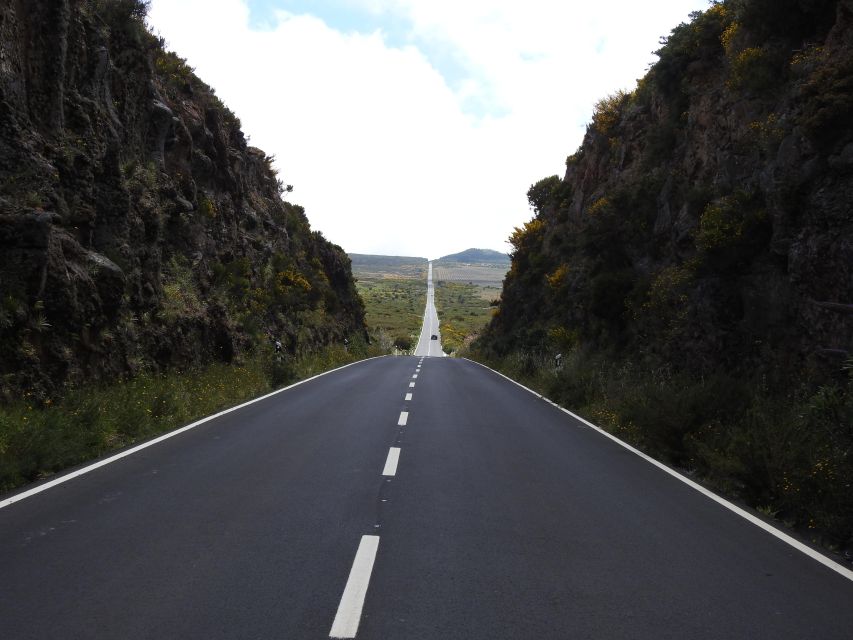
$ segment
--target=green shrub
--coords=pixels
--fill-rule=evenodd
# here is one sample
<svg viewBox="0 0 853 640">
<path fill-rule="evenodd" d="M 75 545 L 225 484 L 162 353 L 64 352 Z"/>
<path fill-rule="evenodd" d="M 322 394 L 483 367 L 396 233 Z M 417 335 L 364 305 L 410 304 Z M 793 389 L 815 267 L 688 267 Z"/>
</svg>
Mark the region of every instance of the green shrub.
<svg viewBox="0 0 853 640">
<path fill-rule="evenodd" d="M 214 201 L 205 194 L 201 193 L 198 199 L 198 211 L 204 216 L 209 219 L 215 219 L 218 215 L 218 210 Z"/>
<path fill-rule="evenodd" d="M 770 235 L 770 222 L 759 193 L 739 191 L 731 195 L 722 197 L 708 205 L 700 218 L 699 229 L 695 239 L 696 245 L 708 265 L 715 269 L 725 269 L 750 258 L 761 248 L 767 245 Z"/>
<path fill-rule="evenodd" d="M 203 316 L 205 308 L 201 298 L 195 278 L 185 259 L 180 256 L 173 256 L 166 265 L 164 272 L 163 295 L 161 302 L 161 310 L 166 322 L 173 323 L 183 318 L 197 318 Z"/>
<path fill-rule="evenodd" d="M 412 338 L 407 335 L 399 335 L 394 338 L 394 346 L 398 349 L 405 351 L 408 351 L 412 349 L 413 343 Z"/>
<path fill-rule="evenodd" d="M 691 63 L 698 60 L 715 61 L 722 52 L 721 36 L 730 23 L 731 15 L 725 4 L 715 4 L 704 12 L 696 11 L 690 14 L 691 21 L 677 26 L 668 37 L 661 38 L 662 47 L 654 53 L 660 58 L 654 65 L 647 76 L 650 82 L 669 97 L 680 95 L 680 102 L 684 99 L 685 81 L 688 77 L 688 69 Z M 640 93 L 648 95 L 647 89 L 640 85 Z M 673 113 L 680 113 L 683 109 L 675 108 Z"/>
<path fill-rule="evenodd" d="M 734 245 L 740 242 L 743 236 L 745 216 L 741 200 L 733 198 L 723 198 L 714 203 L 708 205 L 701 216 L 698 234 L 696 240 L 697 247 L 704 251 L 710 251 Z"/>
<path fill-rule="evenodd" d="M 777 150 L 785 134 L 785 130 L 781 125 L 778 116 L 774 113 L 770 113 L 764 120 L 751 122 L 749 126 L 752 139 L 768 156 L 772 156 Z"/>
<path fill-rule="evenodd" d="M 176 88 L 183 89 L 193 84 L 195 78 L 194 73 L 194 69 L 187 64 L 186 60 L 182 58 L 173 52 L 160 49 L 154 59 L 154 64 L 155 70 L 161 78 Z"/>
<path fill-rule="evenodd" d="M 570 185 L 555 175 L 543 179 L 532 185 L 527 192 L 528 201 L 531 207 L 537 212 L 541 212 L 547 207 L 559 208 L 570 204 L 572 195 Z"/>
<path fill-rule="evenodd" d="M 622 110 L 628 103 L 630 99 L 630 94 L 620 90 L 613 94 L 599 100 L 595 105 L 592 121 L 592 128 L 602 135 L 609 137 L 615 135 L 617 126 L 622 116 Z"/>
<path fill-rule="evenodd" d="M 292 362 L 288 357 L 278 355 L 268 361 L 265 370 L 270 387 L 274 389 L 288 384 L 295 380 L 296 376 Z"/>
<path fill-rule="evenodd" d="M 534 219 L 524 224 L 522 227 L 516 227 L 508 240 L 516 252 L 525 248 L 534 246 L 540 243 L 544 229 L 544 223 L 538 219 Z"/>
<path fill-rule="evenodd" d="M 777 60 L 767 47 L 751 47 L 738 52 L 730 61 L 729 77 L 727 81 L 728 87 L 733 90 L 746 90 L 758 93 L 763 93 L 771 90 L 779 86 L 784 78 Z"/>
</svg>

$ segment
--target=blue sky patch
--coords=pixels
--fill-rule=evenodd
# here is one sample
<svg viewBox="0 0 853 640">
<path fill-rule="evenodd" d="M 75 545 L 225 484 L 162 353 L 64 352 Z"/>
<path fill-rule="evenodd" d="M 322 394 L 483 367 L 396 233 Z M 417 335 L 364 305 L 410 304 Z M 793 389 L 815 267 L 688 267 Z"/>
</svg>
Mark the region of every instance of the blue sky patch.
<svg viewBox="0 0 853 640">
<path fill-rule="evenodd" d="M 375 13 L 358 7 L 350 0 L 247 0 L 250 11 L 250 26 L 255 29 L 272 28 L 275 24 L 275 11 L 284 10 L 295 15 L 310 15 L 320 19 L 330 27 L 343 33 L 353 33 L 370 34 L 378 30 L 382 31 L 389 46 L 400 47 L 408 43 L 411 24 L 398 15 L 390 12 Z"/>
<path fill-rule="evenodd" d="M 401 14 L 390 11 L 374 12 L 359 7 L 350 0 L 247 0 L 250 11 L 250 25 L 253 30 L 274 29 L 276 21 L 275 12 L 283 10 L 295 15 L 311 15 L 321 20 L 331 28 L 344 33 L 357 33 L 367 35 L 380 31 L 386 45 L 395 48 L 415 46 L 442 76 L 450 88 L 455 91 L 467 80 L 474 79 L 483 85 L 483 95 L 463 100 L 460 106 L 467 115 L 476 117 L 505 115 L 505 110 L 494 100 L 489 87 L 468 68 L 460 52 L 449 45 L 443 46 L 433 42 L 426 42 L 414 36 L 411 22 Z"/>
</svg>

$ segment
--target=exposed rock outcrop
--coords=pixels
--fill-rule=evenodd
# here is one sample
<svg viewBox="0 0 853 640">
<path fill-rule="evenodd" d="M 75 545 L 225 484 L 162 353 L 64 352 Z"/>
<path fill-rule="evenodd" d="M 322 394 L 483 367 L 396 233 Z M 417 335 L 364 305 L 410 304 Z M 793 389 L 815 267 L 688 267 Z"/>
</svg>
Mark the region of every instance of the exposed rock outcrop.
<svg viewBox="0 0 853 640">
<path fill-rule="evenodd" d="M 529 195 L 537 217 L 512 237 L 516 248 L 500 311 L 491 328 L 492 345 L 499 349 L 544 347 L 548 332 L 563 327 L 607 348 L 646 341 L 666 358 L 706 372 L 722 365 L 735 369 L 761 366 L 799 376 L 802 370 L 835 371 L 853 348 L 853 315 L 832 304 L 853 304 L 853 5 L 848 1 L 799 3 L 793 0 L 772 6 L 763 1 L 723 2 L 675 30 L 660 54 L 661 58 L 632 94 L 618 94 L 600 102 L 581 148 L 568 159 L 565 178 L 549 178 L 533 186 Z"/>
<path fill-rule="evenodd" d="M 283 187 L 264 152 L 248 146 L 237 119 L 179 58 L 144 28 L 144 4 L 136 0 L 10 0 L 0 3 L 0 395 L 11 396 L 24 389 L 53 394 L 63 385 L 110 380 L 144 369 L 160 370 L 231 358 L 275 334 L 293 351 L 363 333 L 363 308 L 354 287 L 347 254 L 312 231 L 301 207 L 282 201 Z"/>
</svg>

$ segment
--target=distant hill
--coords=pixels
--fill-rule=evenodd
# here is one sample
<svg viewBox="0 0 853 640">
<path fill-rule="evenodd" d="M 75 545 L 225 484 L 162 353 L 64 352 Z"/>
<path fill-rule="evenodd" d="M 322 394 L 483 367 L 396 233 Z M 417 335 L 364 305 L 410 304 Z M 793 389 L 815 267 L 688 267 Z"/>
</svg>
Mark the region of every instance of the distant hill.
<svg viewBox="0 0 853 640">
<path fill-rule="evenodd" d="M 451 262 L 457 262 L 473 264 L 503 264 L 510 265 L 510 258 L 508 254 L 492 250 L 485 249 L 470 248 L 461 252 L 441 257 L 435 262 L 439 264 Z"/>
</svg>

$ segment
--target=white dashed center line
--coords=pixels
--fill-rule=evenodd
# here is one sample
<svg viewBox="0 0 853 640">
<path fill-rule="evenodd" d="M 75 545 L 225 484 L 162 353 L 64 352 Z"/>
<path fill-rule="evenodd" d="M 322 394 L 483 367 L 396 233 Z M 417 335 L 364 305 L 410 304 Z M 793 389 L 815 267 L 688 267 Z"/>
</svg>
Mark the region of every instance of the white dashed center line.
<svg viewBox="0 0 853 640">
<path fill-rule="evenodd" d="M 417 373 L 415 374 L 413 374 L 412 378 L 415 379 L 419 376 L 418 375 Z"/>
<path fill-rule="evenodd" d="M 410 388 L 414 388 L 416 383 L 414 382 L 410 382 L 409 385 Z"/>
<path fill-rule="evenodd" d="M 408 412 L 404 411 L 400 413 L 400 416 L 398 420 L 398 426 L 406 426 L 408 418 Z"/>
<path fill-rule="evenodd" d="M 355 638 L 360 621 L 364 602 L 379 544 L 379 536 L 365 535 L 361 539 L 330 633 L 330 638 Z"/>
<path fill-rule="evenodd" d="M 388 454 L 382 474 L 384 476 L 395 476 L 396 474 L 401 449 L 397 447 L 391 447 Z"/>
<path fill-rule="evenodd" d="M 405 397 L 406 402 L 407 401 L 411 401 L 413 396 L 413 394 L 411 393 L 407 393 Z"/>
</svg>

